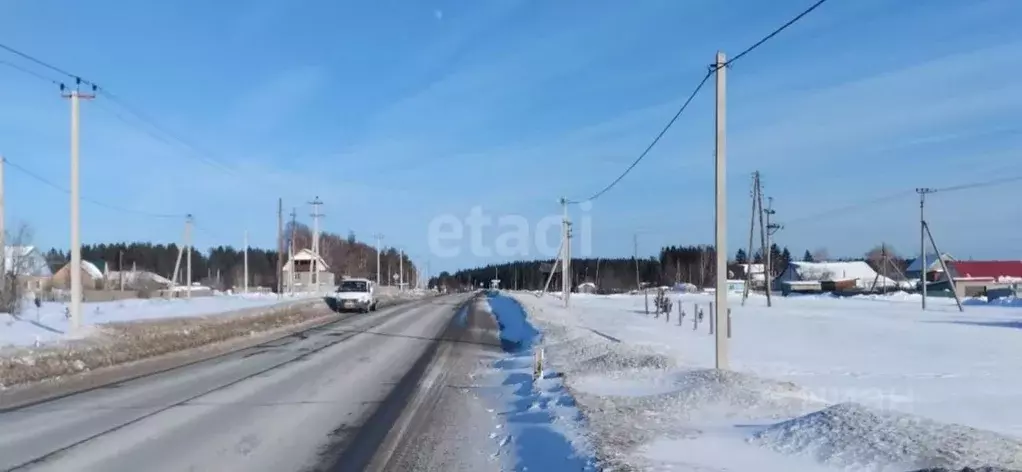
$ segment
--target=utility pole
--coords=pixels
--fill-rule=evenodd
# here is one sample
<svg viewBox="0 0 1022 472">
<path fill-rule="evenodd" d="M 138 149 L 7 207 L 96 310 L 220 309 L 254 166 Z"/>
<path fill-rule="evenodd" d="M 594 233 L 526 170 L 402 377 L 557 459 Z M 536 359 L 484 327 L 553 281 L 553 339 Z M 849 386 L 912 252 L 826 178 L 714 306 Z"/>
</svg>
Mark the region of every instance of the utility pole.
<svg viewBox="0 0 1022 472">
<path fill-rule="evenodd" d="M 783 227 L 771 221 L 772 217 L 775 213 L 772 206 L 773 197 L 768 197 L 768 207 L 765 211 L 766 217 L 766 241 L 768 246 L 765 250 L 766 254 L 765 280 L 767 285 L 767 293 L 768 307 L 772 305 L 770 295 L 772 287 L 773 268 L 772 249 L 773 245 L 771 236 Z"/>
<path fill-rule="evenodd" d="M 290 238 L 288 246 L 289 256 L 288 262 L 291 266 L 289 274 L 290 276 L 288 281 L 289 293 L 293 295 L 295 288 L 295 281 L 296 267 L 294 259 L 295 251 L 296 225 L 296 208 L 293 208 L 290 214 L 291 218 L 291 225 Z"/>
<path fill-rule="evenodd" d="M 283 296 L 283 256 L 284 252 L 283 227 L 283 213 L 282 198 L 278 198 L 278 226 L 277 230 L 278 236 L 277 267 L 277 288 L 278 300 Z"/>
<path fill-rule="evenodd" d="M 319 243 L 319 219 L 324 216 L 318 209 L 322 204 L 318 196 L 310 203 L 313 207 L 313 211 L 311 215 L 313 219 L 313 230 L 312 251 L 315 256 L 311 265 L 313 272 L 312 276 L 315 289 L 314 289 L 317 294 L 320 292 L 320 282 L 319 278 L 320 268 L 318 263 L 320 258 Z"/>
<path fill-rule="evenodd" d="M 562 248 L 562 294 L 564 301 L 565 307 L 569 307 L 569 303 L 571 278 L 570 273 L 571 268 L 570 257 L 570 222 L 568 217 L 567 200 L 563 198 L 559 201 L 562 205 L 563 214 L 562 221 L 562 239 L 563 243 Z"/>
<path fill-rule="evenodd" d="M 0 155 L 0 268 L 2 268 L 4 276 L 6 273 L 6 256 L 5 220 L 4 179 L 4 168 L 5 158 Z M 0 293 L 6 292 L 7 288 L 6 282 L 0 288 Z"/>
<path fill-rule="evenodd" d="M 123 250 L 118 251 L 118 264 L 119 280 L 120 290 L 124 292 L 124 279 L 123 256 Z"/>
<path fill-rule="evenodd" d="M 187 257 L 186 264 L 186 275 L 187 281 L 186 295 L 189 300 L 191 298 L 192 278 L 192 236 L 191 234 L 193 222 L 193 216 L 188 213 L 186 220 L 186 230 L 185 230 L 187 250 L 186 257 Z"/>
<path fill-rule="evenodd" d="M 71 302 L 69 311 L 71 324 L 70 329 L 71 333 L 77 333 L 81 325 L 82 280 L 81 267 L 80 214 L 80 202 L 79 169 L 80 165 L 79 146 L 80 137 L 79 123 L 80 101 L 96 98 L 94 93 L 88 94 L 80 92 L 81 78 L 76 78 L 76 89 L 65 92 L 65 84 L 60 84 L 61 95 L 71 101 L 71 132 L 70 195 L 71 257 L 70 266 Z M 97 86 L 93 85 L 91 90 L 95 92 Z"/>
<path fill-rule="evenodd" d="M 716 74 L 716 100 L 715 125 L 716 129 L 715 158 L 715 253 L 716 259 L 715 312 L 715 368 L 720 369 L 728 369 L 728 317 L 727 294 L 726 205 L 726 66 L 725 54 L 718 50 L 715 64 L 711 66 Z"/>
<path fill-rule="evenodd" d="M 245 230 L 244 237 L 244 248 L 243 265 L 244 275 L 243 292 L 247 294 L 248 292 L 249 273 L 248 260 L 249 247 L 248 242 L 248 234 Z"/>
<path fill-rule="evenodd" d="M 743 292 L 742 304 L 743 306 L 751 290 L 751 286 L 753 281 L 753 272 L 752 267 L 753 257 L 754 231 L 757 213 L 757 207 L 759 183 L 759 171 L 753 172 L 753 182 L 750 194 L 752 205 L 750 216 L 750 221 L 748 245 L 748 251 L 746 255 L 746 283 Z M 766 291 L 769 293 L 769 286 Z"/>
<path fill-rule="evenodd" d="M 376 240 L 376 283 L 381 286 L 385 284 L 383 282 L 381 279 L 381 242 L 384 237 L 383 234 L 378 233 L 373 236 Z"/>
<path fill-rule="evenodd" d="M 927 285 L 927 278 L 928 268 L 925 244 L 926 237 L 925 206 L 925 196 L 937 190 L 930 188 L 917 188 L 916 191 L 920 197 L 920 202 L 919 206 L 920 210 L 920 259 L 922 302 L 921 309 L 926 311 Z M 937 258 L 942 261 L 941 255 L 937 253 Z M 947 273 L 946 276 L 952 278 L 951 274 Z"/>
<path fill-rule="evenodd" d="M 399 291 L 404 291 L 404 277 L 403 266 L 404 254 L 403 249 L 399 253 Z"/>
<path fill-rule="evenodd" d="M 633 234 L 633 257 L 635 268 L 636 291 L 642 290 L 640 276 L 639 263 L 637 255 L 638 241 L 638 234 L 637 232 Z"/>
</svg>

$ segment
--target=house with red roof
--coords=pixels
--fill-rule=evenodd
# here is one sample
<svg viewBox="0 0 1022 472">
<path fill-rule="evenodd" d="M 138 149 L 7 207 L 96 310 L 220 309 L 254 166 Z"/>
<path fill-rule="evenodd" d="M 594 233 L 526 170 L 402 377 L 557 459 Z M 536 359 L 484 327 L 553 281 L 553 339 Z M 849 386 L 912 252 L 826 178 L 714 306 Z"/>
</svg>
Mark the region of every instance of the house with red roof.
<svg viewBox="0 0 1022 472">
<path fill-rule="evenodd" d="M 1015 283 L 1022 282 L 1022 261 L 954 261 L 950 263 L 956 281 L 960 279 L 967 280 L 985 280 L 994 283 Z"/>
</svg>

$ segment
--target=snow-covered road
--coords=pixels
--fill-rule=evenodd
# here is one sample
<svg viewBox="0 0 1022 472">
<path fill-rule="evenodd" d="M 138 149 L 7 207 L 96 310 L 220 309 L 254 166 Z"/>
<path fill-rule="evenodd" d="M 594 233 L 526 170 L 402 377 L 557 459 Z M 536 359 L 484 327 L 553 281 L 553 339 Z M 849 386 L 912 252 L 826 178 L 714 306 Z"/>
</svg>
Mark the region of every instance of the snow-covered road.
<svg viewBox="0 0 1022 472">
<path fill-rule="evenodd" d="M 0 469 L 103 471 L 221 471 L 358 470 L 343 464 L 354 456 L 347 450 L 357 444 L 364 448 L 366 431 L 382 427 L 371 424 L 392 395 L 423 355 L 440 344 L 436 337 L 446 329 L 467 295 L 455 295 L 406 304 L 367 315 L 357 315 L 304 333 L 172 371 L 105 387 L 33 406 L 0 413 Z"/>
</svg>

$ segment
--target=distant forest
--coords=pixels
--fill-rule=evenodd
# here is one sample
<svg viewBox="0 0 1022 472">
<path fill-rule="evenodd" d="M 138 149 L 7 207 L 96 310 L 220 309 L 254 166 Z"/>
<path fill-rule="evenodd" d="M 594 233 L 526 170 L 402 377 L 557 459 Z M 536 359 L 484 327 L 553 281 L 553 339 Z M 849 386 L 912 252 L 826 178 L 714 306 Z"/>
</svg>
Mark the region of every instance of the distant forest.
<svg viewBox="0 0 1022 472">
<path fill-rule="evenodd" d="M 177 244 L 155 244 L 148 242 L 120 243 L 82 245 L 82 260 L 105 265 L 111 270 L 130 270 L 133 266 L 171 279 L 179 249 Z M 321 232 L 320 237 L 320 252 L 333 274 L 376 279 L 376 251 L 372 245 L 359 241 L 352 231 L 345 237 L 329 232 Z M 219 289 L 226 289 L 243 285 L 244 249 L 231 246 L 218 246 L 204 250 L 196 247 L 191 256 L 193 281 Z M 277 289 L 277 250 L 250 248 L 248 258 L 251 287 L 264 286 Z M 286 249 L 294 233 L 295 252 L 305 248 L 311 249 L 312 233 L 308 225 L 287 223 L 284 233 Z M 380 256 L 381 271 L 384 278 L 399 271 L 401 255 L 396 248 L 382 248 Z M 49 266 L 55 272 L 68 263 L 70 256 L 69 252 L 59 249 L 50 249 L 45 256 Z M 417 267 L 405 254 L 403 265 L 407 281 L 414 281 Z M 182 268 L 187 264 L 182 259 Z"/>
<path fill-rule="evenodd" d="M 571 260 L 572 280 L 575 285 L 585 282 L 595 283 L 601 292 L 618 292 L 636 289 L 641 283 L 660 286 L 686 282 L 701 287 L 712 286 L 715 279 L 715 251 L 713 245 L 697 245 L 693 246 L 670 246 L 660 249 L 659 257 L 639 258 L 588 258 Z M 499 279 L 502 287 L 529 290 L 541 290 L 547 282 L 554 259 L 535 261 L 517 261 L 458 271 L 454 273 L 443 272 L 429 281 L 431 285 L 439 284 L 450 289 L 487 284 L 494 278 Z M 772 273 L 776 277 L 784 270 L 790 261 L 797 260 L 809 262 L 831 260 L 824 249 L 806 250 L 800 259 L 794 259 L 790 249 L 773 244 L 770 249 Z M 890 247 L 870 249 L 863 258 L 844 258 L 839 261 L 865 260 L 875 267 L 884 260 L 903 272 L 908 263 L 896 255 Z M 746 274 L 741 264 L 750 263 L 746 249 L 739 249 L 728 264 L 729 278 L 744 278 Z M 550 281 L 550 290 L 561 290 L 561 277 L 558 271 Z M 763 255 L 757 250 L 751 259 L 751 263 L 763 263 Z"/>
</svg>

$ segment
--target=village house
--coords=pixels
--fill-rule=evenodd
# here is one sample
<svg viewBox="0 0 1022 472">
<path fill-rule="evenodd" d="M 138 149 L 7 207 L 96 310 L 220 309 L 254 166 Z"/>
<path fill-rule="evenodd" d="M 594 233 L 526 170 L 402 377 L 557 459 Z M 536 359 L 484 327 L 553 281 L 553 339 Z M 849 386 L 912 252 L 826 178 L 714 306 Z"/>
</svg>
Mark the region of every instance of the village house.
<svg viewBox="0 0 1022 472">
<path fill-rule="evenodd" d="M 786 295 L 790 293 L 851 292 L 871 291 L 888 289 L 895 290 L 903 287 L 905 283 L 900 283 L 878 273 L 864 261 L 820 262 L 813 262 L 791 261 L 774 281 L 774 289 L 779 290 Z"/>
</svg>

